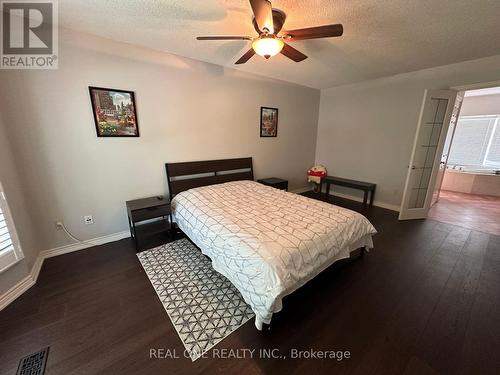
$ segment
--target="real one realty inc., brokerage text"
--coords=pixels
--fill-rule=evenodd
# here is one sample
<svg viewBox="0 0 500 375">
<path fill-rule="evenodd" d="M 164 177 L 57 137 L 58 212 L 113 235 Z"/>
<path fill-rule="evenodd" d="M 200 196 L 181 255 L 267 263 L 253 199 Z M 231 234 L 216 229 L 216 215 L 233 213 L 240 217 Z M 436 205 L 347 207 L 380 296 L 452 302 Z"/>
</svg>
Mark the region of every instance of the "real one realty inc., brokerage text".
<svg viewBox="0 0 500 375">
<path fill-rule="evenodd" d="M 351 358 L 351 351 L 341 350 L 321 350 L 309 349 L 305 350 L 293 348 L 285 352 L 283 352 L 276 348 L 272 349 L 236 349 L 214 348 L 200 355 L 199 358 L 226 359 L 243 359 L 247 358 L 268 359 L 280 359 L 284 360 L 289 359 L 315 359 L 322 360 L 324 359 L 340 361 Z M 149 351 L 149 357 L 152 359 L 168 359 L 191 358 L 189 350 L 180 351 L 175 349 L 159 348 L 151 348 Z"/>
</svg>

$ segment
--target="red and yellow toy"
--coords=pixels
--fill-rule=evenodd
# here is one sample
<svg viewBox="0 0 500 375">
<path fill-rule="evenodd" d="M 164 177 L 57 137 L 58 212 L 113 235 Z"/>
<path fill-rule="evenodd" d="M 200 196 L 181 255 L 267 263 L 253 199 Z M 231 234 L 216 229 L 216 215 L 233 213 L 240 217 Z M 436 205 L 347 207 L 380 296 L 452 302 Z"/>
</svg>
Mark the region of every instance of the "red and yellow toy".
<svg viewBox="0 0 500 375">
<path fill-rule="evenodd" d="M 318 165 L 311 168 L 307 171 L 308 178 L 308 182 L 312 182 L 316 184 L 315 191 L 318 190 L 321 179 L 321 178 L 326 176 L 327 172 L 326 168 L 322 165 Z"/>
</svg>

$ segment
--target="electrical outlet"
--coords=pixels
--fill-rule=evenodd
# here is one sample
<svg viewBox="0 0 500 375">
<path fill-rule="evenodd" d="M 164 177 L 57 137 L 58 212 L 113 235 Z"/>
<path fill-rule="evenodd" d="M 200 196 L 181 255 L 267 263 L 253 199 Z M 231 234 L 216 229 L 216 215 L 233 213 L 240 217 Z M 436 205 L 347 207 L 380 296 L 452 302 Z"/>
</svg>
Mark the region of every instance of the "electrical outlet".
<svg viewBox="0 0 500 375">
<path fill-rule="evenodd" d="M 56 230 L 63 230 L 63 225 L 62 221 L 57 221 L 55 222 Z"/>
<path fill-rule="evenodd" d="M 94 224 L 93 216 L 91 215 L 86 215 L 88 216 L 84 216 L 84 222 L 87 226 L 88 225 Z"/>
</svg>

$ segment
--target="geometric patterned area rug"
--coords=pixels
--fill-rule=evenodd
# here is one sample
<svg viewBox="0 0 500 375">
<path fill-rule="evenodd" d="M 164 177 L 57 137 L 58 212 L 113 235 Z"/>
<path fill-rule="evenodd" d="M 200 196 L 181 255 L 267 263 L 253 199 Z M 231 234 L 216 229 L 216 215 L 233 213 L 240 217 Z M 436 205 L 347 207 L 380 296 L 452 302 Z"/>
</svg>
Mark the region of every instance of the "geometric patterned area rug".
<svg viewBox="0 0 500 375">
<path fill-rule="evenodd" d="M 253 312 L 243 299 L 241 295 L 231 282 L 212 268 L 211 261 L 206 257 L 187 239 L 182 239 L 137 254 L 140 261 L 179 336 L 191 358 L 193 362 L 254 316 Z"/>
</svg>

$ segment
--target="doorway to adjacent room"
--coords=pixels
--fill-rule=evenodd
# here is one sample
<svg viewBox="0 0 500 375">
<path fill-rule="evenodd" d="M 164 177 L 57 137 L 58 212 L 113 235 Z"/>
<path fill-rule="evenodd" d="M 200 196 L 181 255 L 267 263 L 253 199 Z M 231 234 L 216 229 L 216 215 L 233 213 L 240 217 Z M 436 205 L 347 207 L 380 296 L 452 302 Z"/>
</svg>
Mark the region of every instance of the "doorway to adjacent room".
<svg viewBox="0 0 500 375">
<path fill-rule="evenodd" d="M 455 88 L 448 90 L 426 90 L 423 102 L 407 176 L 399 218 L 400 220 L 432 218 L 432 219 L 494 234 L 500 234 L 500 82 L 496 85 L 491 84 L 480 86 Z"/>
<path fill-rule="evenodd" d="M 436 181 L 436 188 L 432 199 L 428 217 L 440 221 L 463 226 L 472 229 L 500 235 L 500 86 L 490 88 L 465 91 L 459 112 L 458 120 L 450 123 L 445 142 Z"/>
</svg>

